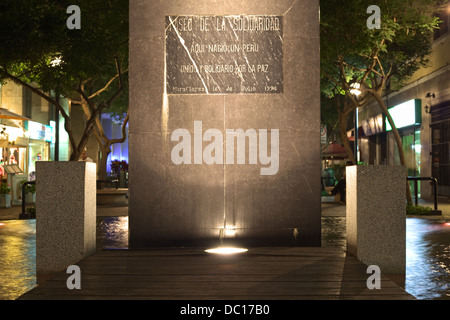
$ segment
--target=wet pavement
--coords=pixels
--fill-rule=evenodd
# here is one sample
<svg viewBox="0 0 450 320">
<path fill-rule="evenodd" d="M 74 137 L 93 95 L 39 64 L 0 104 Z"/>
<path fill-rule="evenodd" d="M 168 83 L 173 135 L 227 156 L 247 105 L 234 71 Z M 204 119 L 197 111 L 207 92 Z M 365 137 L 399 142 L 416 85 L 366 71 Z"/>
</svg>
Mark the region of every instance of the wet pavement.
<svg viewBox="0 0 450 320">
<path fill-rule="evenodd" d="M 443 211 L 441 216 L 407 216 L 406 221 L 406 271 L 404 287 L 406 291 L 414 296 L 418 299 L 429 300 L 450 300 L 450 202 L 444 200 L 444 202 L 438 204 L 438 209 Z M 344 251 L 346 248 L 346 233 L 345 206 L 341 204 L 331 203 L 322 203 L 322 246 L 326 246 L 341 247 Z M 433 207 L 433 203 L 428 201 L 421 200 L 418 205 Z"/>
<path fill-rule="evenodd" d="M 443 215 L 432 217 L 407 217 L 407 260 L 405 284 L 405 290 L 419 299 L 429 300 L 436 299 L 450 301 L 450 205 L 443 207 Z M 10 300 L 15 299 L 35 286 L 35 220 L 17 220 L 13 218 L 8 220 L 0 213 L 0 300 Z M 97 224 L 97 250 L 128 248 L 128 219 L 126 207 L 116 208 L 110 207 L 98 211 Z M 345 250 L 346 243 L 345 232 L 345 206 L 333 203 L 322 204 L 322 247 L 339 247 Z"/>
<path fill-rule="evenodd" d="M 0 300 L 8 300 L 15 299 L 35 286 L 36 282 L 35 273 L 35 220 L 0 220 Z"/>
<path fill-rule="evenodd" d="M 450 300 L 450 225 L 448 225 L 450 219 L 438 219 L 408 218 L 406 221 L 407 233 L 406 250 L 407 248 L 406 261 L 406 269 L 405 290 L 419 299 L 443 299 Z"/>
</svg>

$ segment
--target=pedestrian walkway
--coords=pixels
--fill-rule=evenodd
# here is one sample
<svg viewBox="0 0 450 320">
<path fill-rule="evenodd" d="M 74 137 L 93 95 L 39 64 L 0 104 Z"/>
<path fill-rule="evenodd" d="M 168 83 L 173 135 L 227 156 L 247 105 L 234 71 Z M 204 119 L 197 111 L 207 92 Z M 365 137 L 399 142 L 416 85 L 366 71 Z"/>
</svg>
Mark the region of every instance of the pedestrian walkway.
<svg viewBox="0 0 450 320">
<path fill-rule="evenodd" d="M 345 217 L 346 213 L 346 205 L 340 202 L 324 201 L 321 206 L 322 210 L 322 216 L 336 216 Z M 108 205 L 97 205 L 97 216 L 124 216 L 128 215 L 128 206 Z M 19 219 L 19 215 L 22 211 L 22 206 L 13 206 L 10 208 L 0 208 L 0 220 L 4 220 Z M 440 198 L 438 202 L 438 210 L 442 211 L 442 217 L 445 218 L 450 219 L 450 199 L 446 198 Z M 419 199 L 419 205 L 426 206 L 434 209 L 434 202 L 430 200 Z M 431 218 L 440 216 L 430 216 Z"/>
<path fill-rule="evenodd" d="M 322 212 L 322 216 L 326 216 L 345 217 L 346 215 L 346 207 L 344 203 L 340 202 L 336 202 L 330 201 L 325 196 L 326 200 L 322 202 L 321 206 Z M 438 201 L 438 210 L 442 211 L 442 215 L 417 216 L 413 217 L 432 218 L 441 218 L 450 219 L 450 199 L 445 197 L 441 197 Z M 432 200 L 419 199 L 418 205 L 428 207 L 434 209 L 434 201 Z M 405 217 L 412 217 L 410 214 Z"/>
<path fill-rule="evenodd" d="M 124 216 L 128 215 L 128 206 L 106 205 L 97 205 L 97 217 L 110 216 Z M 13 206 L 10 208 L 0 208 L 0 220 L 12 220 L 19 219 L 19 216 L 22 212 L 22 206 Z"/>
<path fill-rule="evenodd" d="M 439 196 L 437 209 L 442 211 L 442 217 L 450 219 L 450 198 L 446 197 L 440 197 Z M 419 199 L 418 201 L 418 205 L 429 207 L 433 209 L 434 209 L 434 202 L 433 200 L 429 200 Z"/>
</svg>

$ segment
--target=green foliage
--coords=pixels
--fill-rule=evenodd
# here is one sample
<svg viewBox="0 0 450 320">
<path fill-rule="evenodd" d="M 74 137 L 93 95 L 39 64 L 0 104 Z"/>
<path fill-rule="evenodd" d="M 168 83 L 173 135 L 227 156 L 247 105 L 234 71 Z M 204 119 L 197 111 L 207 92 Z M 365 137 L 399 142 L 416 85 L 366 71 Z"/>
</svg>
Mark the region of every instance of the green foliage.
<svg viewBox="0 0 450 320">
<path fill-rule="evenodd" d="M 36 192 L 36 188 L 35 184 L 27 184 L 25 187 L 25 193 L 29 193 L 32 194 Z M 23 184 L 26 182 L 29 182 L 26 180 L 24 180 L 20 182 L 21 188 L 22 191 Z"/>
<path fill-rule="evenodd" d="M 373 1 L 369 4 L 378 5 L 381 10 L 381 29 L 370 29 L 365 25 L 369 16 L 366 12 L 369 2 L 361 0 L 353 0 L 345 1 L 345 5 L 339 0 L 321 1 L 321 49 L 322 91 L 328 95 L 343 94 L 348 91 L 350 82 L 361 82 L 368 87 L 373 88 L 378 84 L 385 84 L 388 78 L 395 78 L 396 82 L 401 86 L 401 80 L 407 79 L 419 68 L 428 64 L 427 56 L 431 49 L 430 39 L 433 31 L 438 25 L 439 20 L 431 15 L 436 5 L 436 1 L 425 0 L 411 1 L 398 0 L 382 1 Z M 330 78 L 335 80 L 330 82 Z"/>
<path fill-rule="evenodd" d="M 29 207 L 25 209 L 25 212 L 29 214 L 31 219 L 36 218 L 36 208 L 34 207 Z"/>
<path fill-rule="evenodd" d="M 101 145 L 110 139 L 103 134 L 103 128 L 95 121 L 101 113 L 112 113 L 120 117 L 128 111 L 128 17 L 128 0 L 80 0 L 75 3 L 81 10 L 81 29 L 69 29 L 65 23 L 70 16 L 66 11 L 69 6 L 75 4 L 70 0 L 20 0 L 1 0 L 0 5 L 0 22 L 1 26 L 0 39 L 2 46 L 0 53 L 0 82 L 12 80 L 29 88 L 58 107 L 58 103 L 50 97 L 53 91 L 71 100 L 73 105 L 81 105 L 86 118 L 84 131 L 76 137 L 80 140 L 75 141 L 70 122 L 70 117 L 62 108 L 58 108 L 65 120 L 64 127 L 68 134 L 72 152 L 70 160 L 78 160 L 80 151 L 84 149 L 95 125 L 101 137 L 97 138 Z M 60 64 L 53 63 L 56 58 L 61 60 Z"/>
<path fill-rule="evenodd" d="M 28 207 L 27 209 L 26 207 L 26 212 L 29 213 L 35 213 L 36 212 L 36 208 L 34 207 Z"/>
<path fill-rule="evenodd" d="M 81 0 L 76 3 L 81 9 L 81 29 L 69 30 L 65 24 L 70 15 L 66 13 L 67 7 L 75 3 L 68 0 L 57 1 L 47 0 L 3 0 L 0 4 L 0 19 L 2 27 L 0 38 L 3 50 L 0 50 L 0 71 L 6 71 L 28 83 L 35 82 L 45 93 L 59 88 L 61 95 L 80 101 L 79 89 L 81 84 L 87 96 L 100 90 L 117 73 L 116 58 L 123 71 L 128 67 L 128 1 L 120 0 Z M 108 89 L 92 99 L 93 103 L 98 104 L 104 101 L 117 89 L 117 85 L 111 85 Z M 124 112 L 128 103 L 124 94 L 120 106 Z M 59 66 L 55 66 L 50 63 L 57 57 L 61 57 L 62 62 Z"/>
<path fill-rule="evenodd" d="M 327 129 L 327 138 L 330 139 L 334 135 L 338 133 L 338 115 L 336 107 L 333 102 L 332 98 L 329 98 L 323 94 L 321 94 L 321 98 L 320 102 L 321 106 L 321 124 L 325 125 Z"/>
<path fill-rule="evenodd" d="M 419 206 L 421 205 L 416 206 L 412 204 L 407 204 L 406 209 L 406 214 L 409 215 L 426 215 L 430 214 L 431 210 L 431 208 L 429 207 Z"/>
<path fill-rule="evenodd" d="M 343 164 L 334 164 L 330 166 L 334 173 L 337 180 L 343 179 L 346 168 L 346 164 L 345 163 Z"/>
<path fill-rule="evenodd" d="M 6 183 L 0 182 L 0 194 L 9 194 L 10 190 L 9 185 Z"/>
<path fill-rule="evenodd" d="M 436 1 L 428 0 L 388 0 L 376 0 L 369 2 L 361 0 L 348 0 L 344 2 L 339 0 L 322 0 L 320 10 L 321 74 L 321 91 L 324 96 L 329 98 L 333 97 L 338 114 L 341 138 L 348 151 L 346 118 L 357 108 L 363 107 L 375 99 L 384 114 L 389 114 L 381 96 L 386 89 L 399 89 L 409 77 L 420 68 L 428 65 L 427 55 L 431 52 L 431 40 L 434 29 L 438 27 L 439 21 L 432 14 L 437 8 Z M 380 7 L 381 29 L 369 29 L 366 24 L 370 16 L 367 12 L 368 5 L 376 5 Z M 351 91 L 351 86 L 354 82 L 360 85 L 361 94 L 356 98 Z M 393 128 L 394 136 L 398 136 L 397 128 Z M 353 162 L 352 153 L 348 150 L 349 156 Z"/>
</svg>

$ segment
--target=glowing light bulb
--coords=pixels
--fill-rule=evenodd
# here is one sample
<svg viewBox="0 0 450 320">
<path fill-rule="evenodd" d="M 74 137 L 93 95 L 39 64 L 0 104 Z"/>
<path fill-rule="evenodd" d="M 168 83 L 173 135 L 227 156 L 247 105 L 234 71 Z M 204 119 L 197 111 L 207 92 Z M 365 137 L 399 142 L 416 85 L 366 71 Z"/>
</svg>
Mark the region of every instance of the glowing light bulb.
<svg viewBox="0 0 450 320">
<path fill-rule="evenodd" d="M 209 253 L 222 254 L 230 254 L 243 253 L 248 251 L 248 249 L 244 248 L 225 247 L 217 247 L 219 248 L 214 248 L 205 250 L 205 252 Z"/>
</svg>

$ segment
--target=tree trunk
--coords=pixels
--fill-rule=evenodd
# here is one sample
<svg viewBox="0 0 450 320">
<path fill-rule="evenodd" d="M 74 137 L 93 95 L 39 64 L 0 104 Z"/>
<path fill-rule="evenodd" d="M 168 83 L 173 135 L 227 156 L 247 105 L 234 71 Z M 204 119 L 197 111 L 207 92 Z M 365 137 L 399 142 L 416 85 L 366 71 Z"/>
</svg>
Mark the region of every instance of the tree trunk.
<svg viewBox="0 0 450 320">
<path fill-rule="evenodd" d="M 96 122 L 96 126 L 94 132 L 100 147 L 102 154 L 102 156 L 99 162 L 99 179 L 103 180 L 106 178 L 107 172 L 106 173 L 108 155 L 111 153 L 111 147 L 113 144 L 125 142 L 126 138 L 126 127 L 129 121 L 129 117 L 128 112 L 122 124 L 122 129 L 121 127 L 122 134 L 122 138 L 113 139 L 109 139 L 105 134 L 100 120 L 97 118 Z"/>
<path fill-rule="evenodd" d="M 99 144 L 101 151 L 101 157 L 99 160 L 99 166 L 98 171 L 99 179 L 101 180 L 105 180 L 107 175 L 106 168 L 107 170 L 107 161 L 108 157 L 111 152 L 111 148 L 103 145 L 100 142 Z"/>
<path fill-rule="evenodd" d="M 345 149 L 346 149 L 349 159 L 352 163 L 356 165 L 357 164 L 355 158 L 354 153 L 350 145 L 346 130 L 346 113 L 345 113 L 338 109 L 338 119 L 340 127 L 340 133 L 341 139 Z"/>
<path fill-rule="evenodd" d="M 82 152 L 86 147 L 89 140 L 90 136 L 96 125 L 97 112 L 102 107 L 97 107 L 92 114 L 90 112 L 86 112 L 86 110 L 89 110 L 89 106 L 88 102 L 81 98 L 81 108 L 85 111 L 86 119 L 85 118 L 86 123 L 82 135 L 78 144 L 74 149 L 73 147 L 70 157 L 69 161 L 78 161 L 80 156 Z"/>
<path fill-rule="evenodd" d="M 399 133 L 390 114 L 386 105 L 382 99 L 381 96 L 374 92 L 370 90 L 369 91 L 374 97 L 378 103 L 383 113 L 387 118 L 390 125 L 391 125 L 393 134 L 396 141 L 397 146 L 401 165 L 405 166 L 406 168 L 406 161 L 401 138 Z M 410 204 L 412 203 L 412 197 L 410 188 L 408 180 L 406 180 L 406 195 L 407 203 Z"/>
</svg>

